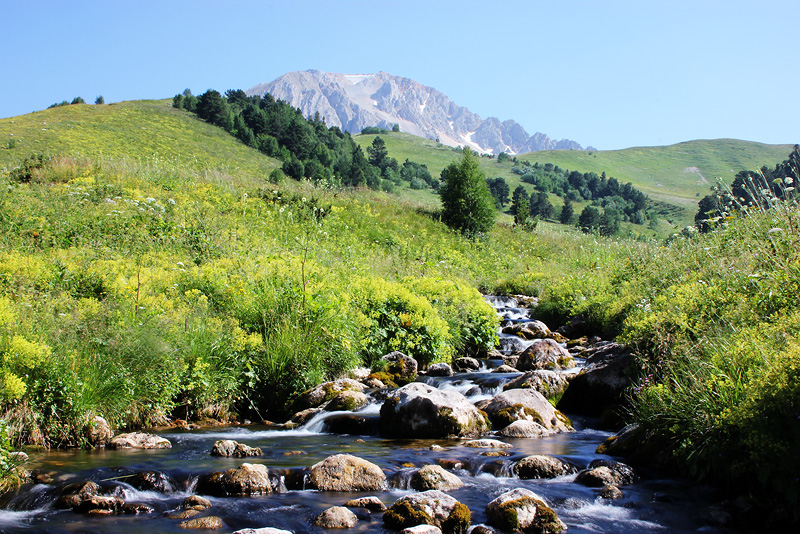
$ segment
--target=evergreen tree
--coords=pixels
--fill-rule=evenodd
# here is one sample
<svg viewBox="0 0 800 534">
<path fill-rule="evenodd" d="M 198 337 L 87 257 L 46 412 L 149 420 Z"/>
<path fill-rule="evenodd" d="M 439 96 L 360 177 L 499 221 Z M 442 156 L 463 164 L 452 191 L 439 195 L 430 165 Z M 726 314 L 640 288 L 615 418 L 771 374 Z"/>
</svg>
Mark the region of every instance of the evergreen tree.
<svg viewBox="0 0 800 534">
<path fill-rule="evenodd" d="M 468 236 L 473 237 L 479 234 L 488 232 L 493 226 L 496 216 L 493 199 L 486 184 L 483 173 L 480 169 L 478 159 L 469 148 L 465 148 L 459 161 L 451 163 L 442 172 L 442 184 L 439 193 L 442 204 L 442 219 L 444 223 Z"/>
<path fill-rule="evenodd" d="M 381 137 L 376 136 L 373 141 L 371 146 L 366 149 L 369 156 L 368 162 L 372 165 L 377 167 L 383 171 L 387 166 L 389 158 L 385 142 Z"/>
<path fill-rule="evenodd" d="M 572 202 L 569 198 L 565 197 L 560 216 L 560 220 L 561 224 L 569 225 L 573 223 L 574 215 L 574 208 Z"/>
<path fill-rule="evenodd" d="M 599 228 L 600 224 L 600 211 L 594 206 L 589 205 L 584 208 L 579 217 L 578 225 L 583 232 L 590 233 Z"/>
<path fill-rule="evenodd" d="M 104 102 L 104 97 L 101 95 L 95 99 L 95 104 L 98 105 L 102 105 L 106 102 Z"/>
<path fill-rule="evenodd" d="M 521 225 L 528 219 L 530 212 L 530 198 L 525 188 L 520 185 L 514 191 L 512 198 L 511 212 L 514 217 L 515 224 Z"/>
<path fill-rule="evenodd" d="M 530 216 L 545 219 L 553 219 L 555 216 L 555 209 L 549 199 L 549 195 L 545 192 L 539 192 L 536 194 L 531 196 L 530 201 Z"/>
</svg>

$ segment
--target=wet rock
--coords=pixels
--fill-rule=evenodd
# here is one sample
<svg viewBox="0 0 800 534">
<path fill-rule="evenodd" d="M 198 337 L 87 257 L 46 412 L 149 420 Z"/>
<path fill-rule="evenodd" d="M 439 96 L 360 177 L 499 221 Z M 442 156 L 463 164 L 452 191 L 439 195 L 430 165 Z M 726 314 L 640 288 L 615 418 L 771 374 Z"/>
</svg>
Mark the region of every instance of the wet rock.
<svg viewBox="0 0 800 534">
<path fill-rule="evenodd" d="M 544 500 L 532 491 L 522 488 L 517 488 L 502 494 L 487 505 L 486 512 L 490 524 L 495 526 L 504 531 L 523 532 L 527 534 L 540 533 L 559 533 L 566 529 L 566 525 L 560 520 L 555 512 L 546 504 Z"/>
<path fill-rule="evenodd" d="M 240 457 L 261 456 L 262 452 L 261 448 L 255 447 L 251 447 L 233 440 L 219 440 L 214 443 L 211 452 L 211 456 L 232 457 Z"/>
<path fill-rule="evenodd" d="M 302 393 L 294 403 L 294 410 L 299 412 L 311 408 L 315 408 L 330 400 L 343 391 L 353 391 L 362 392 L 367 387 L 360 382 L 346 378 L 324 383 Z"/>
<path fill-rule="evenodd" d="M 512 445 L 498 440 L 490 439 L 482 439 L 478 440 L 473 440 L 465 442 L 463 445 L 467 447 L 478 448 L 511 448 Z"/>
<path fill-rule="evenodd" d="M 516 366 L 516 362 L 519 354 L 527 348 L 526 343 L 521 339 L 517 337 L 500 337 L 499 342 L 499 350 L 500 350 L 505 363 L 514 367 Z"/>
<path fill-rule="evenodd" d="M 114 449 L 130 448 L 141 449 L 168 449 L 172 447 L 171 442 L 165 438 L 152 434 L 136 432 L 117 435 L 108 443 L 108 447 Z"/>
<path fill-rule="evenodd" d="M 138 490 L 143 491 L 156 491 L 162 493 L 172 493 L 175 488 L 174 481 L 167 475 L 159 471 L 144 471 L 126 479 L 129 484 Z"/>
<path fill-rule="evenodd" d="M 313 408 L 309 408 L 295 413 L 291 418 L 289 422 L 298 425 L 303 425 L 305 424 L 318 414 L 324 411 L 322 408 L 317 407 Z"/>
<path fill-rule="evenodd" d="M 92 495 L 82 499 L 78 505 L 73 507 L 73 511 L 80 513 L 88 513 L 92 511 L 99 510 L 111 513 L 116 513 L 121 510 L 123 503 L 123 499 L 118 496 L 114 496 Z"/>
<path fill-rule="evenodd" d="M 376 496 L 368 496 L 347 501 L 343 506 L 350 508 L 363 508 L 372 511 L 385 511 L 387 508 L 383 502 Z"/>
<path fill-rule="evenodd" d="M 233 534 L 293 534 L 291 531 L 269 527 L 264 527 L 262 528 L 248 528 L 235 531 Z"/>
<path fill-rule="evenodd" d="M 215 472 L 199 477 L 196 488 L 198 493 L 223 497 L 228 496 L 242 496 L 268 494 L 275 492 L 278 488 L 271 482 L 267 465 L 244 463 L 240 467 L 230 469 L 224 472 Z"/>
<path fill-rule="evenodd" d="M 380 491 L 386 488 L 386 476 L 378 466 L 361 458 L 347 454 L 337 454 L 329 457 L 309 468 L 308 479 L 309 485 L 321 491 Z"/>
<path fill-rule="evenodd" d="M 102 447 L 109 443 L 113 437 L 113 432 L 108 422 L 103 417 L 95 416 L 88 424 L 85 430 L 85 436 L 88 444 L 92 447 Z"/>
<path fill-rule="evenodd" d="M 336 506 L 325 510 L 316 517 L 314 521 L 314 525 L 324 528 L 350 528 L 354 527 L 357 521 L 356 515 L 346 507 Z"/>
<path fill-rule="evenodd" d="M 459 477 L 447 471 L 438 465 L 427 465 L 414 472 L 410 481 L 411 488 L 418 491 L 437 490 L 447 492 L 462 487 L 464 484 Z"/>
<path fill-rule="evenodd" d="M 370 368 L 366 367 L 360 367 L 352 369 L 348 372 L 350 378 L 359 381 L 363 382 L 371 373 Z"/>
<path fill-rule="evenodd" d="M 636 475 L 631 467 L 619 462 L 600 460 L 595 460 L 589 464 L 587 469 L 579 472 L 574 482 L 590 487 L 619 486 L 633 483 L 636 479 Z"/>
<path fill-rule="evenodd" d="M 384 435 L 408 438 L 435 438 L 451 436 L 465 437 L 478 435 L 488 431 L 489 427 L 482 413 L 464 396 L 454 391 L 442 391 L 423 383 L 413 383 L 396 390 L 384 403 L 380 412 L 381 431 Z"/>
<path fill-rule="evenodd" d="M 578 469 L 569 463 L 554 457 L 545 455 L 532 455 L 519 460 L 513 467 L 514 474 L 522 479 L 550 479 L 565 475 L 577 473 Z"/>
<path fill-rule="evenodd" d="M 516 365 L 517 369 L 521 371 L 526 371 L 542 369 L 547 370 L 561 370 L 575 367 L 575 361 L 571 354 L 552 339 L 545 339 L 536 341 L 521 354 Z"/>
<path fill-rule="evenodd" d="M 547 337 L 552 333 L 546 324 L 538 320 L 528 321 L 530 322 L 519 323 L 507 326 L 502 329 L 502 333 L 514 335 L 523 339 L 528 340 L 541 339 Z"/>
<path fill-rule="evenodd" d="M 209 508 L 212 506 L 211 502 L 207 499 L 198 495 L 191 495 L 183 500 L 181 504 L 181 508 L 185 509 L 204 510 Z"/>
<path fill-rule="evenodd" d="M 213 530 L 216 530 L 225 528 L 225 524 L 222 519 L 216 516 L 208 516 L 200 518 L 192 519 L 186 521 L 182 521 L 178 526 L 183 529 Z"/>
<path fill-rule="evenodd" d="M 458 470 L 464 468 L 464 462 L 457 460 L 445 458 L 441 458 L 436 461 L 438 465 L 446 469 L 453 470 Z"/>
<path fill-rule="evenodd" d="M 507 451 L 486 451 L 480 453 L 481 456 L 492 457 L 505 457 L 510 456 L 513 454 Z"/>
<path fill-rule="evenodd" d="M 548 370 L 542 370 L 527 371 L 509 382 L 503 386 L 503 390 L 518 389 L 533 389 L 539 392 L 547 398 L 552 398 L 563 394 L 570 382 L 563 374 Z"/>
<path fill-rule="evenodd" d="M 490 372 L 495 373 L 516 373 L 517 369 L 508 365 L 503 364 L 498 367 L 495 368 Z"/>
<path fill-rule="evenodd" d="M 91 497 L 100 495 L 101 491 L 97 483 L 90 481 L 86 481 L 68 485 L 63 488 L 59 497 L 56 501 L 55 507 L 61 509 L 73 508 L 79 506 L 82 501 Z"/>
<path fill-rule="evenodd" d="M 524 438 L 531 438 L 547 436 L 553 433 L 549 430 L 535 421 L 525 420 L 518 420 L 513 422 L 499 431 L 498 434 L 505 437 Z"/>
<path fill-rule="evenodd" d="M 365 379 L 363 383 L 369 388 L 374 389 L 382 389 L 388 387 L 381 380 L 375 377 L 371 376 Z"/>
<path fill-rule="evenodd" d="M 120 512 L 127 515 L 135 515 L 152 513 L 156 510 L 154 508 L 146 504 L 142 503 L 123 503 Z"/>
<path fill-rule="evenodd" d="M 332 416 L 325 419 L 324 424 L 324 431 L 329 433 L 359 435 L 379 435 L 379 416 L 374 414 L 346 413 Z"/>
<path fill-rule="evenodd" d="M 496 531 L 487 525 L 480 524 L 472 526 L 469 530 L 467 534 L 496 534 Z"/>
<path fill-rule="evenodd" d="M 459 534 L 465 533 L 471 520 L 471 515 L 468 508 L 449 495 L 436 489 L 404 496 L 397 500 L 383 515 L 383 522 L 387 528 L 399 530 L 424 524 L 438 527 L 446 534 L 454 533 Z"/>
<path fill-rule="evenodd" d="M 623 498 L 624 496 L 623 492 L 619 488 L 615 486 L 605 486 L 599 490 L 599 496 L 604 499 L 611 500 L 615 500 Z"/>
<path fill-rule="evenodd" d="M 417 361 L 413 358 L 399 351 L 395 351 L 383 356 L 382 360 L 387 362 L 386 372 L 396 378 L 394 382 L 403 383 L 407 383 L 412 381 L 417 377 L 418 367 Z"/>
<path fill-rule="evenodd" d="M 461 372 L 465 372 L 476 371 L 480 368 L 480 364 L 477 359 L 470 357 L 459 357 L 453 361 L 453 367 L 456 371 Z"/>
<path fill-rule="evenodd" d="M 196 509 L 186 509 L 171 513 L 167 516 L 171 519 L 189 519 L 193 517 L 197 516 L 201 514 L 202 510 Z"/>
<path fill-rule="evenodd" d="M 367 396 L 361 392 L 348 390 L 338 394 L 324 405 L 324 409 L 327 411 L 355 411 L 367 405 L 369 401 Z"/>
<path fill-rule="evenodd" d="M 494 397 L 485 409 L 493 424 L 498 428 L 502 428 L 518 420 L 528 420 L 536 422 L 548 429 L 555 432 L 570 431 L 572 427 L 568 419 L 561 412 L 557 411 L 541 393 L 531 389 L 513 389 L 502 392 Z"/>
<path fill-rule="evenodd" d="M 442 534 L 442 530 L 437 527 L 432 525 L 417 525 L 417 526 L 405 528 L 400 534 Z"/>
<path fill-rule="evenodd" d="M 564 393 L 558 404 L 559 409 L 568 412 L 592 415 L 600 415 L 610 407 L 620 403 L 623 399 L 625 390 L 631 386 L 637 373 L 634 355 L 625 347 L 617 343 L 604 343 L 589 349 L 586 353 L 587 358 L 585 366 L 578 375 L 572 378 L 569 386 Z"/>
<path fill-rule="evenodd" d="M 427 370 L 427 375 L 434 377 L 446 377 L 453 376 L 453 370 L 449 364 L 443 362 L 439 362 L 431 365 Z"/>
</svg>

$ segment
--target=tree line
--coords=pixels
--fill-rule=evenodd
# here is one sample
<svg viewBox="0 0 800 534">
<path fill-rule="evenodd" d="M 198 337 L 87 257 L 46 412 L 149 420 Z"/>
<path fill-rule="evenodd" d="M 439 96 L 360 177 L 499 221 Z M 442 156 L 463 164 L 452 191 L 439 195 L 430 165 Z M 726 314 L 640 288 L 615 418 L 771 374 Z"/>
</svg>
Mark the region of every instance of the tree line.
<svg viewBox="0 0 800 534">
<path fill-rule="evenodd" d="M 412 187 L 421 188 L 439 186 L 424 166 L 407 160 L 401 165 L 393 158 L 389 157 L 383 139 L 376 137 L 366 154 L 348 133 L 335 126 L 328 127 L 318 113 L 306 119 L 300 110 L 281 100 L 277 100 L 269 94 L 248 96 L 243 90 L 229 90 L 222 94 L 212 88 L 196 97 L 188 89 L 173 97 L 173 107 L 195 113 L 200 119 L 222 128 L 245 144 L 283 162 L 281 173 L 296 180 L 307 179 L 315 183 L 351 187 L 363 186 L 390 191 L 404 180 Z M 273 173 L 273 181 L 280 179 L 278 173 Z"/>
</svg>

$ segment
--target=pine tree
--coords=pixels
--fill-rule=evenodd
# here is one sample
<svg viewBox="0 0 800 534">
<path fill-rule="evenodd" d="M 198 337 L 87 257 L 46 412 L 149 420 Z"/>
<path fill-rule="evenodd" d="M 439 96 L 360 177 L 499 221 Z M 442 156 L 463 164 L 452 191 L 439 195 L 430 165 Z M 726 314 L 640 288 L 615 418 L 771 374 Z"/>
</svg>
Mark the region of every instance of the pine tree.
<svg viewBox="0 0 800 534">
<path fill-rule="evenodd" d="M 469 148 L 465 148 L 459 161 L 451 163 L 442 172 L 443 184 L 438 192 L 442 203 L 442 219 L 444 223 L 470 237 L 474 237 L 490 230 L 495 222 L 496 214 L 494 206 L 494 200 L 488 189 L 483 173 L 480 169 L 478 160 L 474 154 Z"/>
</svg>

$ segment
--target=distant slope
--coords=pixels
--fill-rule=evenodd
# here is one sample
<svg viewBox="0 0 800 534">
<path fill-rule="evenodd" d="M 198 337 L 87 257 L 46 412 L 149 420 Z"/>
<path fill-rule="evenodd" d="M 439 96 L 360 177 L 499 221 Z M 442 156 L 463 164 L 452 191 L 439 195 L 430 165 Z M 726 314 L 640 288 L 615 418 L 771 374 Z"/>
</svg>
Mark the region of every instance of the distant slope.
<svg viewBox="0 0 800 534">
<path fill-rule="evenodd" d="M 494 117 L 484 119 L 454 102 L 440 91 L 407 78 L 392 75 L 384 72 L 352 75 L 309 70 L 288 73 L 268 83 L 262 83 L 247 90 L 246 94 L 263 96 L 266 92 L 302 110 L 305 116 L 321 115 L 329 126 L 336 126 L 351 133 L 359 133 L 366 127 L 378 127 L 389 129 L 397 123 L 401 131 L 441 142 L 450 146 L 469 146 L 478 152 L 495 153 L 517 153 L 548 149 L 583 149 L 578 143 L 569 139 L 555 140 L 542 133 L 529 135 L 522 126 L 512 120 L 501 121 Z"/>
<path fill-rule="evenodd" d="M 174 109 L 170 100 L 146 101 L 123 102 L 107 105 L 74 105 L 58 107 L 11 118 L 0 119 L 0 167 L 12 168 L 31 154 L 63 155 L 148 160 L 159 158 L 195 171 L 211 169 L 237 174 L 242 172 L 266 177 L 271 170 L 279 166 L 278 162 L 244 145 L 221 129 L 203 122 L 190 113 Z M 10 139 L 15 148 L 8 148 Z"/>
<path fill-rule="evenodd" d="M 564 168 L 586 172 L 605 172 L 623 182 L 631 182 L 652 198 L 687 207 L 694 207 L 702 196 L 708 194 L 710 186 L 719 178 L 730 184 L 736 173 L 743 170 L 756 170 L 765 165 L 771 167 L 787 158 L 794 145 L 771 145 L 731 139 L 713 140 L 695 140 L 662 147 L 638 147 L 612 151 L 583 152 L 579 151 L 542 151 L 521 155 L 517 157 L 533 162 L 552 163 Z"/>
</svg>

